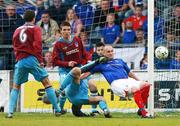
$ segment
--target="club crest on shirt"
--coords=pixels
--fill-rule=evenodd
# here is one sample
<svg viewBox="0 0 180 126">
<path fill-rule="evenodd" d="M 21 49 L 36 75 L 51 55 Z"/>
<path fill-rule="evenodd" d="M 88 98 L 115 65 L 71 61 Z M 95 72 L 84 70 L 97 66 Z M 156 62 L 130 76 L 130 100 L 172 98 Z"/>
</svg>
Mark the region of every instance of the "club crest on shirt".
<svg viewBox="0 0 180 126">
<path fill-rule="evenodd" d="M 78 41 L 75 41 L 75 46 L 78 47 Z"/>
<path fill-rule="evenodd" d="M 62 50 L 67 50 L 68 47 L 66 46 L 62 48 L 64 49 Z"/>
</svg>

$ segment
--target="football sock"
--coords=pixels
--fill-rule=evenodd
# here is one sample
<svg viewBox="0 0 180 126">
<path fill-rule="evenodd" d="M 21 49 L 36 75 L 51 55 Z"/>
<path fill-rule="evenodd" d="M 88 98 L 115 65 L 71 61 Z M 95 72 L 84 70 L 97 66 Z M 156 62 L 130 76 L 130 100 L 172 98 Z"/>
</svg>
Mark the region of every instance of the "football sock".
<svg viewBox="0 0 180 126">
<path fill-rule="evenodd" d="M 91 95 L 90 93 L 91 97 L 99 96 L 98 95 L 98 91 L 97 90 L 95 91 L 91 91 Z M 96 111 L 97 105 L 92 105 L 92 112 L 95 111 Z"/>
<path fill-rule="evenodd" d="M 62 94 L 60 94 L 59 100 L 60 104 L 60 108 L 63 109 L 66 101 L 66 96 Z"/>
<path fill-rule="evenodd" d="M 55 110 L 55 112 L 60 112 L 61 110 L 57 103 L 57 98 L 55 92 L 55 90 L 51 87 L 49 87 L 45 89 L 47 96 L 49 100 L 53 106 Z"/>
<path fill-rule="evenodd" d="M 108 109 L 107 105 L 105 101 L 99 101 L 99 107 L 103 110 Z"/>
<path fill-rule="evenodd" d="M 143 108 L 144 108 L 144 104 L 141 96 L 141 91 L 139 91 L 141 90 L 137 91 L 133 94 L 134 98 L 135 101 L 137 105 L 140 109 Z"/>
<path fill-rule="evenodd" d="M 149 95 L 150 86 L 151 85 L 147 86 L 141 89 L 141 95 L 144 105 L 148 104 L 147 103 L 147 102 Z"/>
<path fill-rule="evenodd" d="M 15 106 L 16 106 L 19 93 L 19 90 L 18 89 L 14 89 L 14 87 L 11 91 L 10 98 L 9 109 L 9 113 L 13 113 L 14 111 Z"/>
</svg>

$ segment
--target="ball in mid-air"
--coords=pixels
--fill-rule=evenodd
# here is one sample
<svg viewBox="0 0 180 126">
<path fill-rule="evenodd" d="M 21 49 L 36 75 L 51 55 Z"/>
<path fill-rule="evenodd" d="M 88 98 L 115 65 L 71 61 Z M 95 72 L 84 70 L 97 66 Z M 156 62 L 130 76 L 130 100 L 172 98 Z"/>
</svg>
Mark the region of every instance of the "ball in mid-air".
<svg viewBox="0 0 180 126">
<path fill-rule="evenodd" d="M 160 59 L 164 59 L 168 57 L 168 51 L 167 47 L 161 46 L 157 47 L 155 50 L 155 54 L 156 58 Z"/>
</svg>

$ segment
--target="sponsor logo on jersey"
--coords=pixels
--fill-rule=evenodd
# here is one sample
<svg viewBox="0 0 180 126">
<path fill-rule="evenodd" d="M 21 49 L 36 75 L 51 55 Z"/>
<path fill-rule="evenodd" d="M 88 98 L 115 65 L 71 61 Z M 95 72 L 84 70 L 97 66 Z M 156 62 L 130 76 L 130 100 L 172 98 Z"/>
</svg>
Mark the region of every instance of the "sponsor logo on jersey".
<svg viewBox="0 0 180 126">
<path fill-rule="evenodd" d="M 71 50 L 67 52 L 66 51 L 66 55 L 69 55 L 79 52 L 78 48 Z"/>
</svg>

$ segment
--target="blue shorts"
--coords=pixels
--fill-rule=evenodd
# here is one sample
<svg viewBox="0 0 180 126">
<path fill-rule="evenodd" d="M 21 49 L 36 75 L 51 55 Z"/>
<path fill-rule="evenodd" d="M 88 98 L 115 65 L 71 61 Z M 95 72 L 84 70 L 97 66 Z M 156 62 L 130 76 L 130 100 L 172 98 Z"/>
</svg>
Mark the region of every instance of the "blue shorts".
<svg viewBox="0 0 180 126">
<path fill-rule="evenodd" d="M 73 79 L 72 75 L 69 74 L 65 77 L 68 77 L 69 80 L 72 79 L 72 81 L 68 81 L 70 82 L 66 88 L 65 89 L 65 93 L 70 102 L 75 105 L 84 105 L 89 103 L 88 88 L 88 84 L 86 78 L 85 80 L 81 80 L 80 83 L 81 84 L 78 84 L 74 82 Z"/>
<path fill-rule="evenodd" d="M 47 71 L 43 68 L 39 66 L 39 62 L 36 57 L 32 56 L 28 56 L 28 57 L 22 59 L 18 61 L 15 65 L 14 79 L 14 83 L 18 85 L 19 85 L 28 81 L 28 76 L 30 72 L 34 77 L 36 79 L 34 80 L 41 81 L 48 76 L 48 75 Z"/>
</svg>

